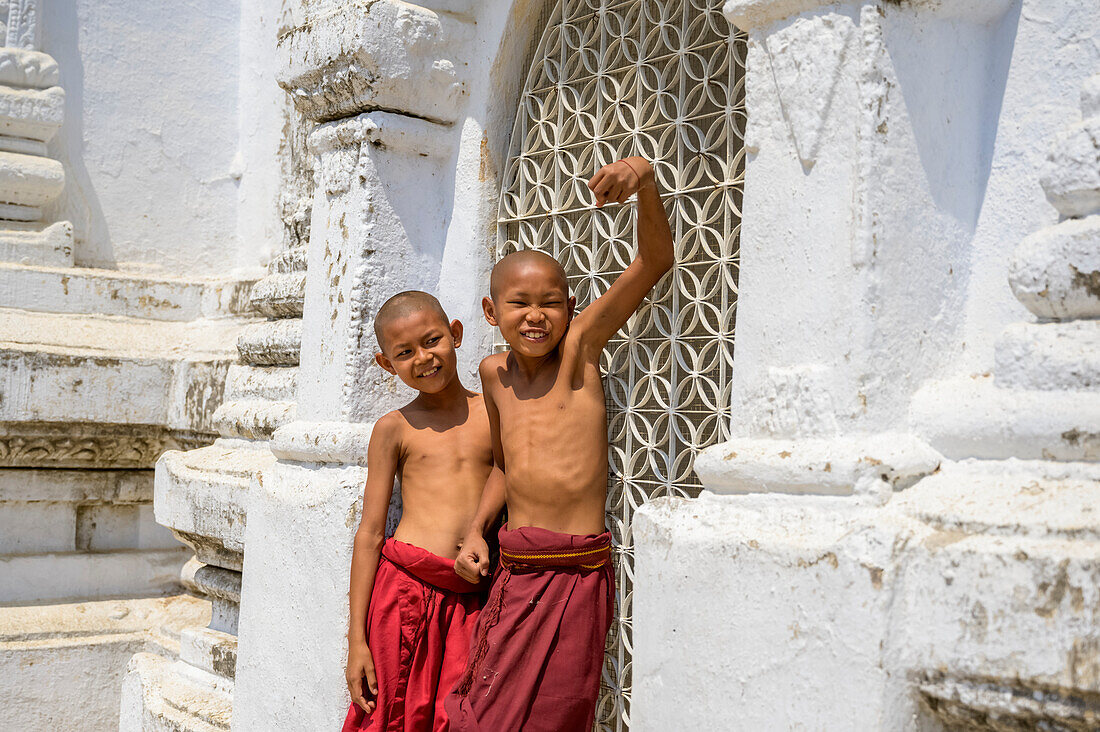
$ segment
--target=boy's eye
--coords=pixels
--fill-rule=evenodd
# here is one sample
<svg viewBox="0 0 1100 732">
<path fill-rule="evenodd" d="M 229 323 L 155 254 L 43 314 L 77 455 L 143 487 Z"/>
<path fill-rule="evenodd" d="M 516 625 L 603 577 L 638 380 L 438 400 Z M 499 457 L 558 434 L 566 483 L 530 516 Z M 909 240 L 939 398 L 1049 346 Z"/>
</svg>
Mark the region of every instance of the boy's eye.
<svg viewBox="0 0 1100 732">
<path fill-rule="evenodd" d="M 428 339 L 428 343 L 429 345 L 434 344 L 439 341 L 441 337 L 439 336 L 435 336 Z"/>
<path fill-rule="evenodd" d="M 526 303 L 522 301 L 509 301 L 508 304 L 511 305 L 522 307 L 526 305 Z"/>
<path fill-rule="evenodd" d="M 407 349 L 406 349 L 399 351 L 395 356 L 399 357 L 405 356 L 412 352 L 410 351 L 412 350 Z"/>
</svg>

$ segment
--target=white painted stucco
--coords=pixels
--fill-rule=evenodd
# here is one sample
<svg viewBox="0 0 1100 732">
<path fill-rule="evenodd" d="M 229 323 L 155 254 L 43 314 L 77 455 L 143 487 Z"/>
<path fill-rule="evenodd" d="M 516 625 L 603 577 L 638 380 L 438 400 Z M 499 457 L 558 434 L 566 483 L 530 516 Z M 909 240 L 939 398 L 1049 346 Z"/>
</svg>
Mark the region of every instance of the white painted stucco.
<svg viewBox="0 0 1100 732">
<path fill-rule="evenodd" d="M 43 3 L 42 49 L 58 60 L 62 87 L 66 90 L 65 123 L 50 150 L 65 165 L 68 183 L 61 200 L 53 206 L 54 217 L 74 222 L 74 256 L 79 265 L 207 276 L 242 270 L 257 271 L 270 242 L 257 239 L 255 226 L 245 227 L 250 239 L 238 239 L 238 188 L 243 174 L 259 167 L 277 171 L 271 149 L 260 152 L 252 141 L 263 132 L 248 125 L 241 145 L 242 112 L 262 111 L 262 92 L 251 91 L 255 77 L 241 78 L 241 60 L 261 60 L 255 41 L 242 47 L 240 28 L 241 3 L 210 0 L 147 4 L 114 0 Z"/>
</svg>

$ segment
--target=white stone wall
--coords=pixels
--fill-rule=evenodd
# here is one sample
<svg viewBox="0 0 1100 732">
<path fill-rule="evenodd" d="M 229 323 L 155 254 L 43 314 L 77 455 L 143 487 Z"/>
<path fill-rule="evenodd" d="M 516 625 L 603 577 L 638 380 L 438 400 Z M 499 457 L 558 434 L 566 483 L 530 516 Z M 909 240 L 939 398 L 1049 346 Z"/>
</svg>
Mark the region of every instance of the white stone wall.
<svg viewBox="0 0 1100 732">
<path fill-rule="evenodd" d="M 258 8 L 259 2 L 213 1 L 161 4 L 83 0 L 42 3 L 42 49 L 59 61 L 62 88 L 66 89 L 65 124 L 51 145 L 51 154 L 65 164 L 68 187 L 51 211 L 54 219 L 68 219 L 74 223 L 74 255 L 78 265 L 200 276 L 223 275 L 236 271 L 258 272 L 270 243 L 273 171 L 277 171 L 271 128 L 280 129 L 270 82 L 257 84 L 258 69 L 269 67 L 258 40 L 241 38 L 241 13 L 273 15 L 275 10 Z M 267 228 L 255 225 L 256 218 L 268 218 Z"/>
</svg>

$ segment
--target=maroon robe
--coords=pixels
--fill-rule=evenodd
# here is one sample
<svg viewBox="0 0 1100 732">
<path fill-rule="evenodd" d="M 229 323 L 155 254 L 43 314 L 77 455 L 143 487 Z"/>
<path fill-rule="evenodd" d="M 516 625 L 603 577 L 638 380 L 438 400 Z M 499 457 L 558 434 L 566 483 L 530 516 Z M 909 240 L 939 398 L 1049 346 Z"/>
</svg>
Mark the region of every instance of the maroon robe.
<svg viewBox="0 0 1100 732">
<path fill-rule="evenodd" d="M 587 732 L 592 729 L 607 634 L 614 614 L 614 579 L 610 556 L 610 535 L 567 535 L 529 526 L 512 530 L 500 529 L 500 565 L 471 642 L 470 659 L 461 683 L 445 700 L 452 732 Z"/>
<path fill-rule="evenodd" d="M 367 621 L 367 641 L 374 662 L 378 687 L 377 706 L 369 715 L 353 702 L 342 728 L 343 732 L 446 732 L 448 727 L 443 705 L 444 696 L 457 684 L 466 665 L 471 635 L 482 605 L 484 584 L 472 585 L 454 574 L 454 562 L 413 545 L 390 538 L 386 540 L 373 587 Z"/>
</svg>

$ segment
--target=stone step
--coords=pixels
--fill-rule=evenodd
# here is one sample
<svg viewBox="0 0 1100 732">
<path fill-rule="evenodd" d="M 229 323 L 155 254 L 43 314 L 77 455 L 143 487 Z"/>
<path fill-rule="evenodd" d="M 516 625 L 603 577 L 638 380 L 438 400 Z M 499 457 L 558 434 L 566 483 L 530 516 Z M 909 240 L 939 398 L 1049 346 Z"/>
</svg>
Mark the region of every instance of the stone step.
<svg viewBox="0 0 1100 732">
<path fill-rule="evenodd" d="M 1100 465 L 1093 463 L 1062 463 L 1051 461 L 1008 461 L 992 463 L 978 459 L 942 464 L 940 470 L 906 491 L 899 493 L 892 503 L 893 507 L 917 518 L 941 531 L 963 534 L 986 534 L 1006 536 L 1027 536 L 1038 539 L 1081 539 L 1094 542 L 1100 541 L 1100 512 L 1095 511 L 1097 486 L 1100 482 Z"/>
<path fill-rule="evenodd" d="M 73 263 L 72 246 L 72 226 L 70 222 L 60 222 L 48 224 L 29 223 L 9 221 L 0 224 L 0 262 L 7 262 L 29 265 L 37 264 L 60 268 L 71 268 Z"/>
<path fill-rule="evenodd" d="M 235 319 L 205 320 L 186 323 L 89 315 L 69 315 L 7 310 L 0 313 L 0 423 L 39 423 L 139 425 L 161 429 L 212 432 L 212 415 L 222 399 L 225 372 L 236 356 L 234 344 L 243 324 Z"/>
<path fill-rule="evenodd" d="M 221 436 L 265 440 L 270 439 L 274 431 L 280 427 L 293 421 L 296 416 L 296 403 L 287 401 L 273 401 L 258 399 L 224 401 L 213 414 L 213 425 Z"/>
<path fill-rule="evenodd" d="M 996 344 L 995 381 L 998 387 L 1034 390 L 1083 390 L 1100 391 L 1100 320 L 1087 320 L 1062 323 L 1016 323 L 1007 327 Z"/>
<path fill-rule="evenodd" d="M 250 297 L 250 305 L 256 312 L 275 318 L 290 318 L 303 316 L 306 273 L 302 271 L 292 272 L 271 274 L 259 280 L 253 287 Z"/>
<path fill-rule="evenodd" d="M 178 654 L 181 629 L 206 623 L 211 611 L 208 602 L 184 594 L 168 596 L 0 607 L 0 672 L 5 694 L 0 729 L 16 731 L 61 730 L 118 730 L 120 698 L 128 661 L 135 652 L 151 652 L 165 656 Z M 79 710 L 79 722 L 74 721 L 74 710 Z"/>
<path fill-rule="evenodd" d="M 252 314 L 249 295 L 256 278 L 232 278 L 200 280 L 166 277 L 155 277 L 118 271 L 86 268 L 40 266 L 0 263 L 0 308 L 16 308 L 38 312 L 63 313 L 90 313 L 156 320 L 181 321 Z"/>
<path fill-rule="evenodd" d="M 308 248 L 305 246 L 299 246 L 285 250 L 272 259 L 268 269 L 272 273 L 304 272 L 307 267 L 307 254 Z"/>
<path fill-rule="evenodd" d="M 170 662 L 154 654 L 138 653 L 131 658 L 122 687 L 119 724 L 119 732 L 229 732 L 232 716 L 232 683 L 179 661 Z"/>
<path fill-rule="evenodd" d="M 261 366 L 286 365 L 298 365 L 300 356 L 302 321 L 298 319 L 287 319 L 270 321 L 248 325 L 242 331 L 237 341 L 237 348 L 240 359 L 245 364 Z"/>
<path fill-rule="evenodd" d="M 208 628 L 187 628 L 181 634 L 181 661 L 207 672 L 230 680 L 234 678 L 237 655 L 237 636 Z"/>
<path fill-rule="evenodd" d="M 1100 214 L 1081 219 L 1069 219 L 1055 225 L 1043 228 L 1024 239 L 1013 253 L 1009 270 L 1009 282 L 1017 299 L 1039 318 L 1065 320 L 1083 318 L 1100 318 Z"/>
<path fill-rule="evenodd" d="M 1048 154 L 1044 173 L 1040 181 L 1048 200 L 1064 217 L 1073 218 L 1086 216 L 1100 212 L 1100 168 L 1097 142 L 1100 138 L 1100 116 L 1091 116 L 1069 127 L 1058 135 Z"/>
</svg>

